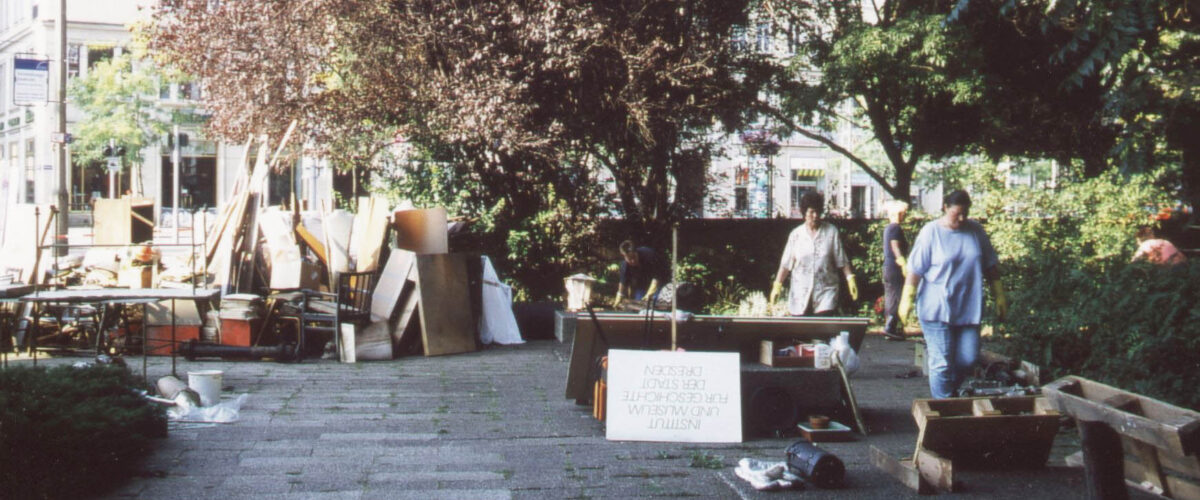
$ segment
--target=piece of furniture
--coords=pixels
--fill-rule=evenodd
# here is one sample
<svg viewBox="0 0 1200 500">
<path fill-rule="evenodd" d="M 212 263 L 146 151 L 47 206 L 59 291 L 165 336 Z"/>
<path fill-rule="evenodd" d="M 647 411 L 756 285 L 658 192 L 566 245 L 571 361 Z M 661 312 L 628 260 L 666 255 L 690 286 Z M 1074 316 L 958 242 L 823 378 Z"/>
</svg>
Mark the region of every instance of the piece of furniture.
<svg viewBox="0 0 1200 500">
<path fill-rule="evenodd" d="M 304 346 L 309 335 L 313 333 L 330 332 L 334 338 L 339 354 L 342 352 L 341 333 L 343 324 L 352 324 L 357 327 L 370 321 L 371 296 L 374 288 L 375 271 L 365 271 L 363 272 L 343 272 L 338 275 L 334 293 L 305 290 L 302 304 L 299 313 L 300 322 L 297 358 L 302 357 Z"/>
<path fill-rule="evenodd" d="M 844 317 L 739 317 L 696 315 L 689 320 L 677 322 L 677 346 L 689 350 L 728 352 L 740 352 L 743 361 L 758 362 L 761 340 L 830 340 L 843 331 L 850 332 L 850 345 L 857 350 L 861 345 L 869 319 Z M 589 402 L 593 395 L 595 360 L 607 353 L 609 348 L 644 349 L 662 349 L 671 347 L 671 321 L 658 316 L 649 321 L 641 314 L 615 313 L 596 313 L 595 321 L 584 311 L 575 318 L 575 334 L 569 367 L 565 397 L 581 403 Z"/>
<path fill-rule="evenodd" d="M 20 297 L 21 302 L 39 308 L 49 304 L 99 304 L 101 313 L 98 339 L 102 338 L 105 327 L 114 312 L 131 305 L 139 305 L 143 307 L 143 317 L 147 316 L 144 308 L 148 304 L 165 300 L 186 300 L 212 302 L 219 296 L 220 290 L 201 288 L 169 289 L 158 288 L 142 289 L 102 288 L 104 289 L 66 289 L 47 291 L 39 291 Z M 142 369 L 143 379 L 147 376 L 146 349 L 142 349 L 143 357 Z M 174 351 L 172 349 L 172 375 L 176 371 Z M 172 325 L 172 345 L 175 341 L 175 325 L 173 320 Z M 141 330 L 143 336 L 142 345 L 146 344 L 144 326 Z M 38 313 L 34 312 L 33 317 L 37 317 Z M 34 360 L 36 365 L 36 348 Z"/>
</svg>

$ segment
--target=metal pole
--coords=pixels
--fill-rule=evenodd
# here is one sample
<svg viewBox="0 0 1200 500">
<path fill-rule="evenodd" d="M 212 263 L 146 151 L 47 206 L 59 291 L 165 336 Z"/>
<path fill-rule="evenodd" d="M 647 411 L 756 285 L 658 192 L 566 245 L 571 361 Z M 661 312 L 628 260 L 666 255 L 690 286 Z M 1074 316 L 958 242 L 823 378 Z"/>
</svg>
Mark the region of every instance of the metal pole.
<svg viewBox="0 0 1200 500">
<path fill-rule="evenodd" d="M 672 229 L 672 282 L 676 288 L 672 294 L 671 321 L 671 351 L 677 350 L 677 315 L 678 273 L 677 261 L 678 253 L 678 225 Z"/>
<path fill-rule="evenodd" d="M 56 243 L 66 243 L 68 238 L 69 208 L 69 188 L 67 180 L 66 142 L 67 124 L 66 101 L 67 67 L 67 45 L 66 16 L 67 0 L 60 0 L 60 10 L 57 25 L 59 41 L 58 131 L 61 140 L 58 144 L 57 180 L 58 184 L 57 201 L 59 217 L 56 226 Z M 55 255 L 65 255 L 70 250 L 65 247 L 56 247 Z"/>
<path fill-rule="evenodd" d="M 173 173 L 173 220 L 175 232 L 175 244 L 180 243 L 180 226 L 179 210 L 180 190 L 180 169 L 179 165 L 180 161 L 180 139 L 177 125 L 175 125 L 172 132 L 173 143 L 174 145 L 172 153 Z"/>
</svg>

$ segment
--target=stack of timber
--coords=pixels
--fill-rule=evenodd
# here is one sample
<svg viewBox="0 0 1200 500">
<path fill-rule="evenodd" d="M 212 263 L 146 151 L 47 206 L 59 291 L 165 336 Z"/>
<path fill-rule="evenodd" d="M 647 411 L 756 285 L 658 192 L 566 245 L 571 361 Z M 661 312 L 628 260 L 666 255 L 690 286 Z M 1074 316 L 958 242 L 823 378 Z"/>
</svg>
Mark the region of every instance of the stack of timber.
<svg viewBox="0 0 1200 500">
<path fill-rule="evenodd" d="M 1059 413 L 1052 408 L 1047 398 L 1040 396 L 926 399 L 915 399 L 911 410 L 919 430 L 914 457 L 898 460 L 876 447 L 871 447 L 871 460 L 874 465 L 897 478 L 908 487 L 920 493 L 949 492 L 955 490 L 954 471 L 956 466 L 983 468 L 1041 467 L 1045 465 L 1058 427 Z"/>
<path fill-rule="evenodd" d="M 1079 377 L 1069 376 L 1052 382 L 1043 388 L 1052 405 L 1065 414 L 1077 420 L 1082 440 L 1082 451 L 1067 458 L 1068 464 L 1086 466 L 1089 493 L 1092 498 L 1126 498 L 1125 483 L 1168 498 L 1200 500 L 1200 413 Z"/>
</svg>

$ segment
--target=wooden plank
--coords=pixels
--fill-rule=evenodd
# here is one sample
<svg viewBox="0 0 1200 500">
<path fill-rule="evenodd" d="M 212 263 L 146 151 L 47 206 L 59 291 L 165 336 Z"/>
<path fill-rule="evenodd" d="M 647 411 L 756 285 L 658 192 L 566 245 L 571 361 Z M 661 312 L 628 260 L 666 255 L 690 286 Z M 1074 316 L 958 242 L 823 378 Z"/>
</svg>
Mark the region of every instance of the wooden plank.
<svg viewBox="0 0 1200 500">
<path fill-rule="evenodd" d="M 248 164 L 250 156 L 250 151 L 253 141 L 253 136 L 249 136 L 242 150 L 242 156 L 238 163 L 237 174 L 230 192 L 230 201 L 226 202 L 225 206 L 221 211 L 220 218 L 210 234 L 206 235 L 206 244 L 208 248 L 206 259 L 207 265 L 212 266 L 217 249 L 223 238 L 229 238 L 226 232 L 232 218 L 236 205 L 233 201 L 239 198 L 240 194 L 245 190 L 248 179 Z"/>
<path fill-rule="evenodd" d="M 1125 436 L 1147 443 L 1181 456 L 1200 453 L 1200 413 L 1079 377 L 1067 376 L 1044 386 L 1044 393 L 1054 408 L 1081 421 L 1105 423 Z M 1108 405 L 1106 401 L 1122 403 L 1127 400 L 1126 396 L 1137 399 L 1136 408 L 1126 402 L 1123 407 L 1137 411 L 1133 412 Z"/>
<path fill-rule="evenodd" d="M 1190 500 L 1200 500 L 1200 485 L 1194 480 L 1172 475 L 1165 475 L 1166 490 L 1159 490 L 1151 489 L 1138 480 L 1132 479 L 1141 477 L 1146 474 L 1143 464 L 1126 458 L 1123 467 L 1125 474 L 1125 483 L 1131 486 L 1156 495 L 1161 495 L 1171 498 Z M 1065 457 L 1066 464 L 1071 467 L 1084 467 L 1083 452 L 1077 452 Z"/>
<path fill-rule="evenodd" d="M 356 271 L 361 272 L 378 270 L 381 252 L 388 228 L 387 220 L 389 215 L 385 199 L 378 197 L 372 197 L 369 211 L 364 228 L 364 233 L 359 243 L 358 252 L 356 259 Z"/>
<path fill-rule="evenodd" d="M 972 402 L 972 414 L 976 416 L 990 416 L 1001 415 L 1000 411 L 995 409 L 991 401 L 987 399 L 977 399 Z"/>
<path fill-rule="evenodd" d="M 916 467 L 922 479 L 940 492 L 953 492 L 953 467 L 951 461 L 928 449 L 920 449 L 915 456 Z"/>
<path fill-rule="evenodd" d="M 415 259 L 415 254 L 407 250 L 393 249 L 387 263 L 379 277 L 372 297 L 371 312 L 373 321 L 383 321 L 391 319 L 410 275 Z"/>
<path fill-rule="evenodd" d="M 416 262 L 418 284 L 421 295 L 419 306 L 425 355 L 430 356 L 475 351 L 477 335 L 477 322 L 471 313 L 471 304 L 468 289 L 466 255 L 459 254 L 417 255 Z"/>
<path fill-rule="evenodd" d="M 393 360 L 393 346 L 391 336 L 392 326 L 389 321 L 377 321 L 356 332 L 356 337 L 354 341 L 356 359 L 365 361 Z"/>
<path fill-rule="evenodd" d="M 320 241 L 302 224 L 297 225 L 295 230 L 296 234 L 303 243 L 313 250 L 324 267 L 328 268 L 329 261 L 325 245 Z"/>
<path fill-rule="evenodd" d="M 339 351 L 339 358 L 342 363 L 356 363 L 356 326 L 352 323 L 341 323 L 339 335 L 340 340 Z"/>
<path fill-rule="evenodd" d="M 870 449 L 870 461 L 877 468 L 896 478 L 907 487 L 921 494 L 930 494 L 935 492 L 934 488 L 923 478 L 911 460 L 898 460 L 872 445 Z"/>
<path fill-rule="evenodd" d="M 351 227 L 350 238 L 349 244 L 347 248 L 350 256 L 355 259 L 359 259 L 359 253 L 365 239 L 371 211 L 371 206 L 375 198 L 362 196 L 357 199 L 356 209 Z"/>
</svg>

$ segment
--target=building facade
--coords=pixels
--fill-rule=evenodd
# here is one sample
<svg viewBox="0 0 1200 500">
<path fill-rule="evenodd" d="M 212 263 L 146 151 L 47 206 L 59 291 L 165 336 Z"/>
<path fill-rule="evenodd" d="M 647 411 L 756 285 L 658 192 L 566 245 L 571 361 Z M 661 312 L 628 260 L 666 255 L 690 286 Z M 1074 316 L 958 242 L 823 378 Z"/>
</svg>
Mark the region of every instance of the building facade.
<svg viewBox="0 0 1200 500">
<path fill-rule="evenodd" d="M 57 30 L 60 2 L 40 0 L 1 0 L 0 5 L 0 213 L 0 231 L 9 206 L 23 203 L 56 204 L 58 188 L 58 122 L 59 40 Z M 69 195 L 72 213 L 88 214 L 93 199 L 128 194 L 154 199 L 158 205 L 156 215 L 160 224 L 170 225 L 171 207 L 175 206 L 174 165 L 175 140 L 168 134 L 160 143 L 126 154 L 129 159 L 116 175 L 109 176 L 105 162 L 83 163 L 74 160 L 67 144 Z M 131 25 L 148 18 L 147 0 L 67 0 L 67 80 L 87 77 L 89 70 L 99 62 L 124 52 L 131 39 Z M 229 144 L 204 137 L 200 119 L 181 126 L 179 132 L 189 138 L 179 142 L 179 205 L 181 213 L 221 206 L 230 193 L 245 152 L 242 144 Z M 318 160 L 298 160 L 295 172 L 276 173 L 272 178 L 273 202 L 287 199 L 294 184 L 296 194 L 313 206 L 329 196 L 333 173 Z M 14 99 L 14 62 L 18 57 L 48 60 L 48 94 L 45 102 L 17 103 Z M 202 114 L 203 89 L 193 84 L 160 83 L 156 100 L 163 112 L 182 111 Z M 67 130 L 69 134 L 84 116 L 67 101 Z M 72 217 L 72 224 L 86 224 L 87 217 Z"/>
</svg>

